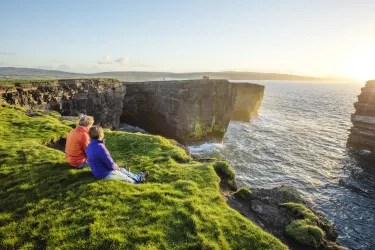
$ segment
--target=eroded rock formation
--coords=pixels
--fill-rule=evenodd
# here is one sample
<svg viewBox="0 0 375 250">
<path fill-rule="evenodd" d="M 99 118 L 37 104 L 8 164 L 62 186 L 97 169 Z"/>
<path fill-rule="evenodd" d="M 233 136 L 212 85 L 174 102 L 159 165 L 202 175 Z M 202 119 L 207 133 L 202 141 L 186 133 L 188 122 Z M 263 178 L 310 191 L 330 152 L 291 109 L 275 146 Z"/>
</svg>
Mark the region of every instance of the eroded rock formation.
<svg viewBox="0 0 375 250">
<path fill-rule="evenodd" d="M 362 88 L 362 92 L 358 97 L 358 101 L 354 105 L 356 109 L 355 113 L 352 115 L 351 119 L 353 126 L 350 131 L 351 132 L 348 139 L 347 146 L 370 151 L 375 153 L 375 80 L 370 80 L 372 81 L 367 81 L 366 86 Z"/>
<path fill-rule="evenodd" d="M 175 139 L 184 144 L 192 144 L 204 141 L 222 141 L 223 137 L 226 132 L 232 114 L 236 92 L 235 86 L 226 80 L 215 80 L 204 79 L 200 80 L 172 81 L 150 82 L 126 83 L 127 88 L 127 92 L 124 100 L 123 113 L 120 120 L 131 125 L 140 127 L 152 133 L 158 134 Z"/>
<path fill-rule="evenodd" d="M 44 109 L 57 111 L 63 115 L 77 115 L 82 113 L 94 116 L 95 123 L 111 129 L 119 127 L 119 119 L 122 113 L 123 100 L 126 90 L 125 85 L 114 79 L 79 79 L 75 80 L 69 79 L 65 80 L 51 80 L 21 83 L 6 83 L 0 84 L 0 94 L 4 100 L 10 104 L 17 105 L 24 107 Z"/>
<path fill-rule="evenodd" d="M 235 83 L 236 87 L 236 96 L 234 108 L 232 115 L 232 120 L 244 121 L 248 122 L 251 118 L 258 115 L 258 111 L 262 102 L 264 94 L 264 86 L 256 84 L 248 83 Z"/>
</svg>

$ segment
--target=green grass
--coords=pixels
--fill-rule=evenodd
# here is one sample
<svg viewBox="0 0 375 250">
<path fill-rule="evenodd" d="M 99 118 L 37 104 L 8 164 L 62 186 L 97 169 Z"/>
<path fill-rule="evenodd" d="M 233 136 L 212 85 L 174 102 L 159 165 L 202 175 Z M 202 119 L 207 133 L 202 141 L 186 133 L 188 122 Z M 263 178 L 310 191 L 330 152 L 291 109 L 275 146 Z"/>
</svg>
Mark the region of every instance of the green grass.
<svg viewBox="0 0 375 250">
<path fill-rule="evenodd" d="M 224 161 L 218 161 L 214 163 L 213 164 L 214 170 L 215 170 L 218 176 L 220 176 L 221 180 L 221 188 L 224 189 L 228 189 L 234 191 L 236 191 L 237 187 L 235 180 L 235 170 L 230 166 L 228 162 Z"/>
<path fill-rule="evenodd" d="M 227 205 L 219 190 L 219 179 L 211 163 L 200 163 L 192 161 L 185 151 L 173 145 L 170 140 L 156 136 L 106 131 L 106 144 L 113 157 L 119 165 L 126 164 L 135 172 L 143 170 L 151 171 L 147 184 L 134 185 L 114 180 L 101 180 L 94 178 L 89 169 L 73 169 L 65 162 L 64 153 L 44 146 L 48 143 L 66 135 L 71 128 L 69 122 L 60 123 L 58 114 L 41 112 L 42 116 L 27 117 L 23 109 L 0 106 L 0 249 L 288 249 L 280 241 L 253 224 Z"/>
<path fill-rule="evenodd" d="M 36 84 L 51 83 L 56 82 L 60 80 L 90 80 L 109 81 L 118 81 L 117 79 L 113 78 L 51 78 L 47 79 L 0 79 L 0 84 Z"/>
<path fill-rule="evenodd" d="M 49 79 L 0 79 L 0 84 L 13 84 L 18 83 L 22 84 L 35 83 L 48 83 L 55 82 L 58 80 L 56 79 L 51 78 Z"/>
<path fill-rule="evenodd" d="M 252 194 L 252 191 L 245 187 L 242 187 L 240 188 L 233 194 L 243 200 L 249 200 Z"/>
<path fill-rule="evenodd" d="M 230 166 L 228 162 L 224 161 L 219 161 L 214 163 L 214 168 L 216 171 L 221 173 L 230 179 L 235 179 L 235 170 Z"/>
<path fill-rule="evenodd" d="M 290 202 L 281 204 L 302 219 L 292 221 L 289 225 L 286 226 L 286 233 L 295 240 L 303 244 L 312 246 L 317 248 L 321 245 L 322 241 L 325 236 L 325 232 L 319 227 L 320 219 L 308 208 L 305 205 L 297 203 Z"/>
</svg>

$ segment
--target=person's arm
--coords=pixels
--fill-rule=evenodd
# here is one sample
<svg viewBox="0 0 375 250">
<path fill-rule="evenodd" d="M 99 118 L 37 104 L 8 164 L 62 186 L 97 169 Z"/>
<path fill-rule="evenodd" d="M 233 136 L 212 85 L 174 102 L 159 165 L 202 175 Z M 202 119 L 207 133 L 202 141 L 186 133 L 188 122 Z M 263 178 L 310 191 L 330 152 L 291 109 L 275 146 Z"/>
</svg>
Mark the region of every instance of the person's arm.
<svg viewBox="0 0 375 250">
<path fill-rule="evenodd" d="M 85 132 L 82 136 L 81 141 L 82 150 L 85 151 L 87 147 L 90 142 L 90 139 L 88 134 L 86 133 Z"/>
<path fill-rule="evenodd" d="M 114 162 L 108 151 L 104 145 L 103 143 L 100 148 L 101 148 L 100 153 L 100 158 L 102 162 L 105 166 L 107 169 L 114 170 L 119 170 L 119 169 L 118 165 Z"/>
</svg>

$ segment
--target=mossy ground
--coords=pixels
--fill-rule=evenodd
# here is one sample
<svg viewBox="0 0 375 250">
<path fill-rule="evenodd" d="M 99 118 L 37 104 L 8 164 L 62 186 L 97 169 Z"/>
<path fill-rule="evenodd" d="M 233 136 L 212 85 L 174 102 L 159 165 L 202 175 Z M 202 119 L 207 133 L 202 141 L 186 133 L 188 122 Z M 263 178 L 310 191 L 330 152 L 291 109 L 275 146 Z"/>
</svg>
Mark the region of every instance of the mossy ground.
<svg viewBox="0 0 375 250">
<path fill-rule="evenodd" d="M 119 165 L 126 164 L 135 172 L 143 170 L 151 171 L 147 184 L 134 185 L 114 180 L 101 180 L 94 178 L 89 169 L 74 169 L 65 162 L 64 153 L 44 145 L 65 136 L 70 131 L 69 122 L 60 122 L 57 113 L 45 113 L 40 116 L 28 117 L 22 109 L 7 107 L 3 105 L 0 109 L 0 248 L 5 249 L 287 249 L 279 240 L 261 230 L 228 206 L 219 191 L 219 179 L 211 163 L 198 163 L 191 160 L 183 150 L 171 144 L 170 140 L 157 136 L 125 133 L 121 132 L 106 132 L 106 144 L 113 157 Z"/>
<path fill-rule="evenodd" d="M 316 248 L 320 246 L 324 237 L 325 237 L 325 233 L 319 226 L 321 223 L 319 218 L 308 208 L 305 205 L 297 203 L 288 202 L 288 203 L 281 204 L 302 219 L 292 221 L 286 228 L 286 233 L 295 240 L 300 243 L 312 246 Z"/>
<path fill-rule="evenodd" d="M 233 194 L 243 200 L 249 200 L 252 194 L 252 191 L 245 187 L 242 187 L 240 188 Z"/>
</svg>

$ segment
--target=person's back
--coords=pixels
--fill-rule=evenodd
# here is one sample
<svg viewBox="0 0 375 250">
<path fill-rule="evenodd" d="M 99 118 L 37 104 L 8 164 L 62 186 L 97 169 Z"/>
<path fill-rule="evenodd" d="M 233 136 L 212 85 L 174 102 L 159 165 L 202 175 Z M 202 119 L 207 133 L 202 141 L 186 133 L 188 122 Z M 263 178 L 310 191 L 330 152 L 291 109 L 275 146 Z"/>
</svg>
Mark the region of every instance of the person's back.
<svg viewBox="0 0 375 250">
<path fill-rule="evenodd" d="M 87 155 L 88 161 L 87 161 L 94 175 L 95 176 L 99 178 L 104 178 L 108 176 L 112 170 L 119 170 L 119 167 L 117 165 L 112 159 L 102 140 L 95 139 L 91 139 L 91 141 L 87 147 L 85 151 Z"/>
<path fill-rule="evenodd" d="M 85 151 L 88 159 L 87 161 L 89 165 L 94 176 L 98 178 L 111 179 L 121 180 L 122 181 L 135 184 L 142 182 L 148 174 L 148 172 L 137 174 L 132 173 L 128 170 L 124 168 L 119 168 L 117 164 L 113 160 L 109 153 L 104 144 L 104 134 L 103 129 L 99 126 L 94 126 L 89 129 L 89 134 L 91 141 L 87 147 Z"/>
<path fill-rule="evenodd" d="M 88 133 L 88 129 L 92 126 L 93 122 L 92 117 L 86 116 L 82 116 L 80 120 L 80 126 L 70 131 L 67 137 L 65 151 L 65 157 L 67 161 L 71 166 L 76 167 L 83 167 L 87 166 L 87 159 L 86 155 L 85 150 L 90 141 Z"/>
</svg>

